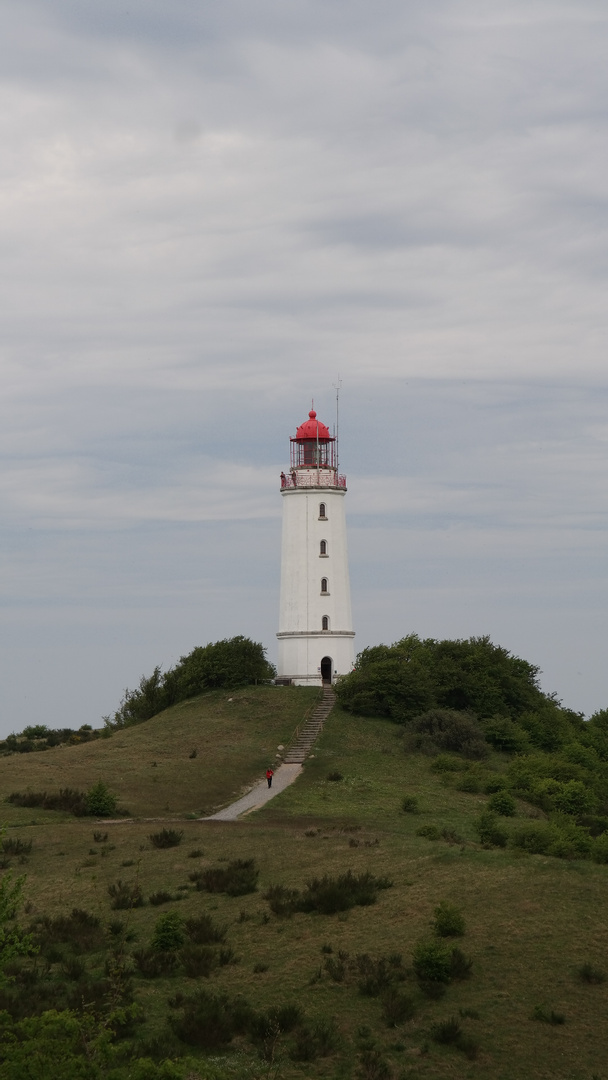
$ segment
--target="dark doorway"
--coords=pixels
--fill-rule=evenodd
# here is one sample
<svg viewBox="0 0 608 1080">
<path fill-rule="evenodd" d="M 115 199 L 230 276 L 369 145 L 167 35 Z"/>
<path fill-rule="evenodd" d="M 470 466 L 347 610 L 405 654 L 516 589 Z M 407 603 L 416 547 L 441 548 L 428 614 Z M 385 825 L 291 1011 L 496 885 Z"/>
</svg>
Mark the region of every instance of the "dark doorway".
<svg viewBox="0 0 608 1080">
<path fill-rule="evenodd" d="M 324 657 L 321 661 L 321 671 L 323 684 L 332 684 L 332 661 L 330 657 Z"/>
</svg>

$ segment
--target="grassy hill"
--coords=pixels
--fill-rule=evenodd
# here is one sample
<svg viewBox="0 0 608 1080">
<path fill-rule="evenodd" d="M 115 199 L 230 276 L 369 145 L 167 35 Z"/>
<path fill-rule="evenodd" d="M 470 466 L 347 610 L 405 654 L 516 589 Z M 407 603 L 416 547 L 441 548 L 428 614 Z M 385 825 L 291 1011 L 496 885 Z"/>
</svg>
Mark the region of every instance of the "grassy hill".
<svg viewBox="0 0 608 1080">
<path fill-rule="evenodd" d="M 489 797 L 461 790 L 463 777 L 505 769 L 506 755 L 495 754 L 483 767 L 462 761 L 459 771 L 437 771 L 432 758 L 404 752 L 402 730 L 390 721 L 351 716 L 336 707 L 300 779 L 261 810 L 239 822 L 197 822 L 184 815 L 224 804 L 256 777 L 317 699 L 314 691 L 252 687 L 234 694 L 216 693 L 176 707 L 140 727 L 117 732 L 108 740 L 0 760 L 1 791 L 67 785 L 85 787 L 103 778 L 134 816 L 112 825 L 4 805 L 7 836 L 33 842 L 23 866 L 14 857 L 13 868 L 26 873 L 24 921 L 66 914 L 76 905 L 99 919 L 105 938 L 80 956 L 86 973 L 69 964 L 75 945 L 42 943 L 47 962 L 27 960 L 16 968 L 39 966 L 38 985 L 78 988 L 84 978 L 101 978 L 114 923 L 122 919 L 122 939 L 130 956 L 149 945 L 160 914 L 175 911 L 185 920 L 207 915 L 226 930 L 224 960 L 208 976 L 188 977 L 183 966 L 150 979 L 135 968 L 133 986 L 145 1018 L 129 1036 L 142 1055 L 191 1055 L 191 1077 L 360 1077 L 364 1079 L 478 1077 L 496 1080 L 592 1080 L 606 1075 L 605 1023 L 608 982 L 585 982 L 580 971 L 608 972 L 608 930 L 604 913 L 608 866 L 480 846 L 475 824 Z M 168 1020 L 185 1015 L 180 995 L 191 996 L 200 989 L 246 999 L 257 1012 L 259 1022 L 210 1055 L 178 1039 Z M 378 890 L 375 903 L 328 915 L 316 911 L 277 916 L 263 895 L 274 885 L 302 892 L 310 878 L 349 873 L 391 879 L 392 887 Z M 472 963 L 470 976 L 424 990 L 412 971 L 412 955 L 421 939 L 458 947 Z M 253 858 L 259 871 L 256 891 L 236 896 L 198 890 L 192 875 Z M 433 935 L 434 911 L 443 900 L 461 910 L 466 924 L 464 937 L 440 939 Z M 108 889 L 121 880 L 147 898 L 164 890 L 173 900 L 114 911 Z M 160 828 L 136 817 L 183 817 L 181 844 L 164 850 L 154 848 L 149 835 Z M 291 1032 L 266 1030 L 258 1015 L 284 1003 L 296 1003 L 304 1014 Z M 505 823 L 508 830 L 543 813 L 518 800 L 516 817 Z M 462 1029 L 458 1043 L 436 1041 L 449 1036 L 452 1017 Z M 418 813 L 402 812 L 405 795 L 418 798 Z M 407 1013 L 390 1026 L 391 1016 L 405 999 Z M 27 992 L 31 1003 L 37 1002 L 32 982 Z"/>
</svg>

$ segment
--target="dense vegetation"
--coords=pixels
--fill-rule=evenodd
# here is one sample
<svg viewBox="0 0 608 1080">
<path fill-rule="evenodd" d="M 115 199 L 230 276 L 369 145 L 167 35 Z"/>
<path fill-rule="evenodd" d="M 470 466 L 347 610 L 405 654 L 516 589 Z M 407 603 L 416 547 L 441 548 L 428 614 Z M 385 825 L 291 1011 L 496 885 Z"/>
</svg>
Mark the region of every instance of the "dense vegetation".
<svg viewBox="0 0 608 1080">
<path fill-rule="evenodd" d="M 358 656 L 355 670 L 341 681 L 336 691 L 343 707 L 354 713 L 388 718 L 404 727 L 404 748 L 433 756 L 446 751 L 480 763 L 494 750 L 505 755 L 505 767 L 497 777 L 480 768 L 461 783 L 472 792 L 484 790 L 493 797 L 478 826 L 483 842 L 504 846 L 509 835 L 494 818 L 514 816 L 516 797 L 542 809 L 547 820 L 513 829 L 510 842 L 528 851 L 608 862 L 608 710 L 599 711 L 586 722 L 580 713 L 563 708 L 555 696 L 543 693 L 538 684 L 538 668 L 493 644 L 488 637 L 440 641 L 409 636 L 392 645 L 368 648 Z M 436 767 L 456 771 L 466 767 L 450 756 L 438 758 Z"/>
<path fill-rule="evenodd" d="M 105 717 L 106 728 L 121 728 L 146 721 L 171 706 L 209 690 L 221 688 L 234 688 L 265 682 L 273 678 L 276 673 L 274 667 L 267 661 L 264 646 L 241 635 L 195 648 L 172 668 L 163 673 L 158 665 L 150 676 L 142 676 L 138 688 L 134 690 L 126 690 L 122 703 L 112 718 Z"/>
</svg>

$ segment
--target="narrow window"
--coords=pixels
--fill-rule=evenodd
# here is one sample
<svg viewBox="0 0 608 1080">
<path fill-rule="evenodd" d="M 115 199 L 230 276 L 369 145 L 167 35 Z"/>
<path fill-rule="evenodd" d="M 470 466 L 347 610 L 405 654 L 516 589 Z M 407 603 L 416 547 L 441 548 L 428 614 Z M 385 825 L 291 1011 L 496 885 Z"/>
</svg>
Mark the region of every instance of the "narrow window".
<svg viewBox="0 0 608 1080">
<path fill-rule="evenodd" d="M 319 506 L 319 518 L 321 519 L 325 519 L 326 517 L 326 504 L 322 502 Z"/>
<path fill-rule="evenodd" d="M 324 631 L 328 631 L 329 629 L 329 620 L 328 616 L 323 616 L 322 619 L 322 630 Z"/>
<path fill-rule="evenodd" d="M 325 577 L 321 579 L 321 593 L 328 593 L 328 581 Z"/>
<path fill-rule="evenodd" d="M 321 540 L 320 543 L 320 555 L 322 556 L 327 555 L 327 544 L 326 540 Z"/>
</svg>

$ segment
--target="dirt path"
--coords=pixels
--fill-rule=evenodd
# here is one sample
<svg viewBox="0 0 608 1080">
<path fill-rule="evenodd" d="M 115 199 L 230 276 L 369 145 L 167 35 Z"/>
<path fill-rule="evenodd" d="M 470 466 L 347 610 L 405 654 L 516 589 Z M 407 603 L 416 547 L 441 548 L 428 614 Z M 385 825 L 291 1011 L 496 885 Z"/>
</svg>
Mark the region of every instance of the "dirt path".
<svg viewBox="0 0 608 1080">
<path fill-rule="evenodd" d="M 234 820 L 247 813 L 259 808 L 283 790 L 296 779 L 302 770 L 302 764 L 281 764 L 276 770 L 273 777 L 272 787 L 268 788 L 266 780 L 262 780 L 244 796 L 224 809 L 211 816 L 198 819 L 205 821 L 216 820 L 223 821 Z"/>
</svg>

